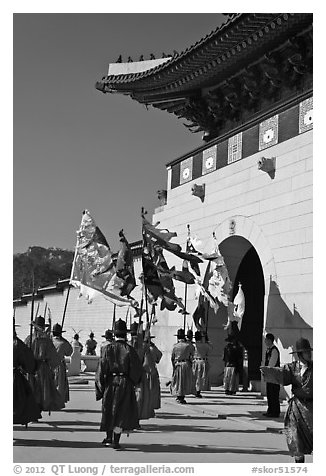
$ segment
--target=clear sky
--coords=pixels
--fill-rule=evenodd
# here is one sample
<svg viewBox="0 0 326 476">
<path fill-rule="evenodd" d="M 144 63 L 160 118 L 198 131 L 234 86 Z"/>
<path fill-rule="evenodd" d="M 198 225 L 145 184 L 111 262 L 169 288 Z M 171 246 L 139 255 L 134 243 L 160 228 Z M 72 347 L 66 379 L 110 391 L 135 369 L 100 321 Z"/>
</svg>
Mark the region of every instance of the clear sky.
<svg viewBox="0 0 326 476">
<path fill-rule="evenodd" d="M 159 204 L 156 191 L 166 187 L 166 163 L 202 144 L 201 133 L 193 134 L 172 114 L 144 106 L 122 95 L 103 94 L 95 89 L 95 82 L 106 75 L 109 62 L 115 62 L 120 53 L 125 61 L 130 56 L 137 61 L 142 53 L 147 60 L 152 52 L 158 58 L 164 53 L 181 52 L 220 25 L 226 17 L 215 13 L 158 13 L 154 14 L 78 13 L 14 14 L 13 73 L 14 84 L 13 95 L 13 252 L 24 252 L 31 246 L 58 247 L 73 250 L 83 208 L 88 208 L 114 251 L 118 246 L 118 231 L 123 228 L 129 241 L 140 240 L 140 210 L 142 205 L 151 213 Z"/>
</svg>

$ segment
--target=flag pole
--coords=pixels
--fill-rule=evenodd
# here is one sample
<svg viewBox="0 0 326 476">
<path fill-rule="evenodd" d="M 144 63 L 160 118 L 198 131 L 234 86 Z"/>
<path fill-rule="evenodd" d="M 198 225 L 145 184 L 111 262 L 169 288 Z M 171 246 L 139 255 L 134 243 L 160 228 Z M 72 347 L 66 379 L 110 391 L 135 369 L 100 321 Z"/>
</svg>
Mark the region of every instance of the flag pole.
<svg viewBox="0 0 326 476">
<path fill-rule="evenodd" d="M 29 345 L 30 343 L 30 348 L 32 347 L 32 343 L 33 327 L 32 323 L 34 318 L 34 302 L 35 288 L 34 269 L 32 269 L 32 295 L 31 310 L 30 329 L 30 340 Z"/>
<path fill-rule="evenodd" d="M 189 284 L 185 283 L 184 304 L 185 306 L 184 313 L 184 319 L 183 328 L 185 332 L 186 324 L 186 315 L 188 314 L 187 311 L 187 293 L 188 285 Z M 187 253 L 188 246 L 187 245 L 189 241 L 190 237 L 190 226 L 191 225 L 187 224 L 187 235 L 186 250 Z"/>
<path fill-rule="evenodd" d="M 47 307 L 47 302 L 46 302 L 44 311 L 44 315 L 43 316 L 45 320 Z"/>
<path fill-rule="evenodd" d="M 114 331 L 114 327 L 116 318 L 116 305 L 114 302 L 113 314 L 112 327 L 112 331 Z"/>
<path fill-rule="evenodd" d="M 63 314 L 61 326 L 63 330 L 63 328 L 66 312 L 67 307 L 70 291 L 70 287 L 71 289 L 70 281 L 68 284 L 68 288 L 66 297 L 64 309 Z"/>
</svg>

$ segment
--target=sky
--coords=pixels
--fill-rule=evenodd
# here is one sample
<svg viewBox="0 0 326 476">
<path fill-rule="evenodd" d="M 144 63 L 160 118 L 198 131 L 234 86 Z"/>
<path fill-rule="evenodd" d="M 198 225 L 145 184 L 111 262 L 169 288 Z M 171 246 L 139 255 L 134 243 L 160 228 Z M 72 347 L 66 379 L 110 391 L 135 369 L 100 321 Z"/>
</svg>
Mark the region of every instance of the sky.
<svg viewBox="0 0 326 476">
<path fill-rule="evenodd" d="M 13 17 L 13 253 L 25 252 L 30 246 L 56 247 L 73 250 L 76 242 L 76 232 L 80 223 L 82 211 L 87 208 L 106 237 L 113 251 L 118 249 L 118 232 L 122 227 L 130 243 L 141 238 L 140 210 L 143 205 L 150 215 L 159 204 L 157 190 L 166 188 L 167 180 L 166 163 L 202 144 L 201 133 L 192 134 L 175 115 L 149 107 L 147 111 L 144 106 L 128 97 L 117 94 L 103 94 L 95 89 L 95 83 L 107 73 L 108 63 L 116 61 L 120 53 L 125 61 L 130 55 L 136 62 L 142 53 L 147 60 L 152 52 L 157 59 L 164 53 L 181 52 L 212 31 L 227 18 L 215 13 L 17 13 Z"/>
</svg>

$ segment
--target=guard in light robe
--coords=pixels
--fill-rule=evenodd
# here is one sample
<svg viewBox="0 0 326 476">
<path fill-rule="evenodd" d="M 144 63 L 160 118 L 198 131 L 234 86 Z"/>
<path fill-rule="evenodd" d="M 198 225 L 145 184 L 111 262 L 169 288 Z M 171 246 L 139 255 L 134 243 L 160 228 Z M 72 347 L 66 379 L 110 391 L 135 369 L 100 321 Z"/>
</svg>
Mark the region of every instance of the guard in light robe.
<svg viewBox="0 0 326 476">
<path fill-rule="evenodd" d="M 200 331 L 195 331 L 195 341 L 194 348 L 195 348 L 192 366 L 195 390 L 196 394 L 194 395 L 198 398 L 202 398 L 201 391 L 205 391 L 210 390 L 209 373 L 209 368 L 208 355 L 213 346 L 208 342 L 202 342 L 202 335 Z"/>
<path fill-rule="evenodd" d="M 178 341 L 174 346 L 172 350 L 171 359 L 173 370 L 171 389 L 171 393 L 176 397 L 176 401 L 181 404 L 186 404 L 185 395 L 191 394 L 193 390 L 192 359 L 193 361 L 193 345 L 185 341 L 185 333 L 183 329 L 178 329 L 176 337 L 177 336 Z"/>
<path fill-rule="evenodd" d="M 55 384 L 60 395 L 62 400 L 61 404 L 63 408 L 69 400 L 69 385 L 67 375 L 67 368 L 65 360 L 65 357 L 71 356 L 73 352 L 73 349 L 71 345 L 62 335 L 63 331 L 61 325 L 57 323 L 53 326 L 52 333 L 52 341 L 60 359 L 60 363 L 54 370 L 54 376 Z"/>
<path fill-rule="evenodd" d="M 149 353 L 151 357 L 149 360 L 150 389 L 151 398 L 153 410 L 161 408 L 161 395 L 159 375 L 157 368 L 157 364 L 159 363 L 161 359 L 163 354 L 158 348 L 158 347 L 150 340 L 156 336 L 149 335 L 148 337 L 145 337 L 145 341 L 147 341 L 149 345 Z"/>
<path fill-rule="evenodd" d="M 102 444 L 106 446 L 112 446 L 115 450 L 120 448 L 120 438 L 123 431 L 127 432 L 139 428 L 138 408 L 135 393 L 135 386 L 140 380 L 142 372 L 142 368 L 141 363 L 136 352 L 126 341 L 127 328 L 125 322 L 120 319 L 115 323 L 114 331 L 115 335 L 115 340 L 104 348 L 96 373 L 95 380 L 96 400 L 102 399 L 102 416 L 100 430 L 107 432 Z"/>
</svg>

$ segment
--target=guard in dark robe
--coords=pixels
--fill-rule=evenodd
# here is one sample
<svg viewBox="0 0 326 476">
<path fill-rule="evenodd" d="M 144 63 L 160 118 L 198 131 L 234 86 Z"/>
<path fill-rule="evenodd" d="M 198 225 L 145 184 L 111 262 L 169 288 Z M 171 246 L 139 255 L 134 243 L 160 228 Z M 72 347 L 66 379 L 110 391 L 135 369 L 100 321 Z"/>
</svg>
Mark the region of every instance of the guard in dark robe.
<svg viewBox="0 0 326 476">
<path fill-rule="evenodd" d="M 280 403 L 279 401 L 280 385 L 275 383 L 267 382 L 266 385 L 266 391 L 268 406 L 267 412 L 262 415 L 273 418 L 278 418 L 280 414 Z M 264 365 L 268 367 L 280 367 L 280 354 L 278 348 L 274 344 L 275 339 L 273 334 L 267 333 L 265 337 L 266 350 L 265 357 L 265 361 Z"/>
<path fill-rule="evenodd" d="M 126 341 L 127 327 L 125 322 L 120 319 L 115 323 L 114 334 L 115 332 L 115 341 L 105 347 L 99 363 L 95 378 L 96 398 L 98 400 L 102 399 L 102 416 L 100 430 L 106 432 L 106 437 L 101 444 L 118 449 L 120 448 L 120 436 L 123 431 L 128 432 L 138 428 L 139 426 L 138 410 L 135 393 L 135 386 L 140 380 L 142 372 L 142 365 L 136 352 Z"/>
<path fill-rule="evenodd" d="M 100 346 L 100 355 L 101 357 L 104 351 L 104 348 L 112 342 L 113 342 L 114 338 L 113 334 L 111 330 L 107 329 L 102 337 L 106 338 L 104 339 L 106 340 L 102 342 Z"/>
<path fill-rule="evenodd" d="M 14 328 L 13 341 L 13 423 L 27 425 L 29 422 L 36 421 L 41 418 L 41 412 L 33 394 L 32 389 L 26 377 L 26 372 L 34 373 L 36 369 L 36 363 L 31 349 L 21 340 L 17 336 Z"/>
<path fill-rule="evenodd" d="M 292 353 L 298 355 L 298 360 L 285 365 L 281 368 L 264 366 L 261 370 L 265 381 L 280 385 L 292 385 L 292 392 L 293 396 L 288 400 L 288 407 L 284 421 L 285 433 L 290 454 L 294 457 L 296 463 L 305 463 L 305 454 L 311 454 L 313 450 L 313 374 L 312 349 L 308 339 L 300 338 L 296 343 L 296 350 Z"/>
<path fill-rule="evenodd" d="M 96 354 L 97 341 L 94 338 L 94 334 L 92 331 L 89 335 L 89 339 L 87 340 L 85 344 L 86 346 L 86 355 L 91 355 L 95 356 Z"/>
<path fill-rule="evenodd" d="M 51 411 L 63 409 L 62 403 L 62 399 L 56 387 L 54 379 L 54 370 L 60 363 L 60 359 L 52 341 L 45 329 L 45 320 L 42 316 L 38 316 L 32 323 L 34 330 L 32 337 L 32 341 L 30 346 L 30 336 L 26 337 L 25 344 L 29 347 L 31 347 L 36 363 L 36 368 L 35 377 L 33 374 L 29 374 L 29 382 L 31 383 L 36 400 L 39 405 L 41 411 Z"/>
</svg>

